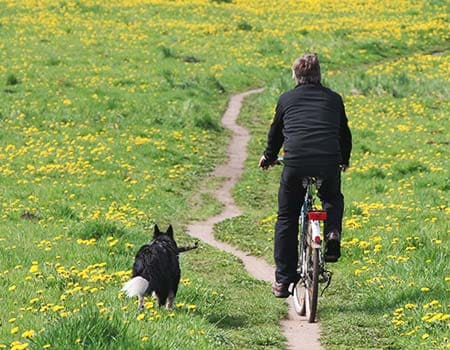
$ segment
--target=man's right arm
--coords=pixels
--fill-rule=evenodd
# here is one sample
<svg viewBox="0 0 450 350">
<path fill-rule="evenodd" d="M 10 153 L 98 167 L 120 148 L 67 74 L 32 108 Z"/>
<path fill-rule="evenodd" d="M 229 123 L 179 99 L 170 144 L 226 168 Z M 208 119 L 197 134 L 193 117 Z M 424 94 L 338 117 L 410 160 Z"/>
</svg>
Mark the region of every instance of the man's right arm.
<svg viewBox="0 0 450 350">
<path fill-rule="evenodd" d="M 264 156 L 269 164 L 270 164 L 277 160 L 278 154 L 282 146 L 284 141 L 283 130 L 283 110 L 279 100 L 276 107 L 275 115 L 270 127 L 268 134 L 267 142 L 267 146 L 264 152 Z"/>
<path fill-rule="evenodd" d="M 345 112 L 345 108 L 342 102 L 342 109 L 340 123 L 340 146 L 342 158 L 342 164 L 346 169 L 349 165 L 349 161 L 352 148 L 352 136 L 350 130 L 348 126 L 348 120 Z"/>
</svg>

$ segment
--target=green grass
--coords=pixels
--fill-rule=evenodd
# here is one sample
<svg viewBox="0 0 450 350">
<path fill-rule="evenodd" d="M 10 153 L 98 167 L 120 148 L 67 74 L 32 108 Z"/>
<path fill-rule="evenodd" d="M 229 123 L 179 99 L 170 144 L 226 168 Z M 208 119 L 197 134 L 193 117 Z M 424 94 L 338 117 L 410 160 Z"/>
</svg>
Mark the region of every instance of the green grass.
<svg viewBox="0 0 450 350">
<path fill-rule="evenodd" d="M 304 51 L 318 51 L 326 84 L 343 94 L 355 142 L 352 167 L 343 179 L 347 205 L 344 258 L 335 268 L 335 281 L 318 307 L 323 329 L 322 342 L 328 349 L 383 348 L 399 349 L 440 348 L 446 345 L 445 321 L 435 316 L 448 314 L 448 269 L 445 263 L 448 252 L 448 164 L 445 157 L 448 147 L 448 39 L 447 4 L 443 1 L 356 4 L 352 1 L 307 1 L 301 9 L 296 2 L 182 1 L 135 1 L 99 4 L 88 0 L 32 3 L 8 1 L 0 3 L 0 231 L 0 348 L 88 348 L 279 349 L 284 346 L 278 320 L 287 312 L 283 303 L 271 297 L 269 285 L 248 277 L 237 259 L 201 244 L 199 250 L 182 255 L 182 281 L 174 312 L 149 307 L 141 316 L 134 300 L 124 300 L 119 292 L 129 273 L 137 247 L 149 240 L 152 224 L 173 224 L 180 244 L 192 243 L 182 231 L 188 221 L 216 214 L 222 208 L 207 192 L 221 185 L 207 177 L 216 164 L 223 162 L 229 134 L 219 124 L 231 93 L 264 85 L 265 93 L 247 99 L 241 121 L 253 132 L 245 176 L 233 192 L 245 214 L 217 226 L 218 236 L 272 262 L 272 233 L 280 168 L 263 174 L 256 166 L 279 93 L 291 87 L 290 63 Z"/>
</svg>

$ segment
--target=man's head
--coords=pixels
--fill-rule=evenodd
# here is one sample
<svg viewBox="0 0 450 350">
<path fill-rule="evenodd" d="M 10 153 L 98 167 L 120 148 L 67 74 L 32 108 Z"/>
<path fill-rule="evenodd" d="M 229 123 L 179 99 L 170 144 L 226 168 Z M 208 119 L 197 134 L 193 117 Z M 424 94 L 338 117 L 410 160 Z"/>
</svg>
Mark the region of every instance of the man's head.
<svg viewBox="0 0 450 350">
<path fill-rule="evenodd" d="M 318 57 L 316 53 L 307 53 L 296 59 L 293 64 L 292 69 L 293 73 L 293 77 L 297 84 L 319 84 L 321 81 L 321 77 L 320 66 Z"/>
</svg>

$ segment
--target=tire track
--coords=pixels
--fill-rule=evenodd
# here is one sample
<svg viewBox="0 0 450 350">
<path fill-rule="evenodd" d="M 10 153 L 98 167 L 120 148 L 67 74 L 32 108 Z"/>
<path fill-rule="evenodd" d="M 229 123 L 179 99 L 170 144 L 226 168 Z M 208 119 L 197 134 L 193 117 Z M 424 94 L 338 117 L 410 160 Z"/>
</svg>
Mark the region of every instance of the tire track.
<svg viewBox="0 0 450 350">
<path fill-rule="evenodd" d="M 264 260 L 250 255 L 226 243 L 214 239 L 214 225 L 226 219 L 238 216 L 242 213 L 235 203 L 231 193 L 232 188 L 239 180 L 244 170 L 244 163 L 247 156 L 247 145 L 250 138 L 249 132 L 244 128 L 236 124 L 243 101 L 249 95 L 261 93 L 264 89 L 255 89 L 232 96 L 222 119 L 222 125 L 232 131 L 232 137 L 227 151 L 228 161 L 214 170 L 213 177 L 226 178 L 220 188 L 212 193 L 224 206 L 224 210 L 219 214 L 201 222 L 195 222 L 188 225 L 187 232 L 190 236 L 197 238 L 210 245 L 234 255 L 241 260 L 249 274 L 255 278 L 268 282 L 272 282 L 274 278 L 274 267 L 270 265 Z M 294 350 L 311 350 L 322 349 L 318 340 L 320 333 L 319 324 L 309 324 L 305 318 L 296 315 L 291 299 L 288 299 L 289 309 L 288 316 L 280 322 L 283 332 L 287 340 L 287 349 Z M 270 293 L 269 286 L 267 292 Z"/>
</svg>

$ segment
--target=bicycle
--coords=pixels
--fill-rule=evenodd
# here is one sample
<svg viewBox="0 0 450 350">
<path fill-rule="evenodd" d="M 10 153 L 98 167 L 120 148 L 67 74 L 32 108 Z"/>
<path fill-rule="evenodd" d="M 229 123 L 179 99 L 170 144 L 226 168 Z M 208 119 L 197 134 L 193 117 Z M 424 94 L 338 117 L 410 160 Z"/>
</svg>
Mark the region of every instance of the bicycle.
<svg viewBox="0 0 450 350">
<path fill-rule="evenodd" d="M 306 316 L 310 324 L 316 321 L 319 291 L 319 283 L 327 283 L 322 291 L 322 295 L 326 288 L 328 288 L 331 282 L 332 272 L 326 269 L 324 255 L 324 248 L 320 223 L 327 219 L 327 212 L 322 210 L 317 210 L 314 205 L 315 193 L 314 189 L 319 190 L 322 183 L 322 179 L 317 177 L 304 177 L 302 185 L 306 190 L 300 215 L 299 230 L 300 235 L 299 246 L 299 254 L 297 272 L 298 280 L 292 284 L 292 288 L 289 292 L 293 297 L 295 311 L 301 316 Z M 283 164 L 283 158 L 279 157 L 274 163 L 265 165 L 267 168 L 271 166 Z M 341 165 L 341 171 L 345 171 L 345 167 Z"/>
<path fill-rule="evenodd" d="M 301 211 L 300 218 L 300 226 L 299 259 L 297 272 L 299 278 L 298 282 L 294 284 L 292 293 L 294 302 L 294 310 L 301 316 L 306 316 L 310 324 L 316 321 L 319 291 L 319 283 L 327 283 L 322 292 L 328 287 L 331 282 L 332 273 L 326 269 L 325 264 L 320 223 L 326 220 L 327 216 L 326 211 L 318 210 L 314 207 L 314 188 L 320 189 L 322 181 L 320 178 L 310 177 L 305 177 L 302 184 L 306 190 L 304 201 Z"/>
</svg>

